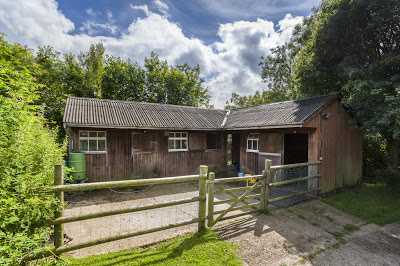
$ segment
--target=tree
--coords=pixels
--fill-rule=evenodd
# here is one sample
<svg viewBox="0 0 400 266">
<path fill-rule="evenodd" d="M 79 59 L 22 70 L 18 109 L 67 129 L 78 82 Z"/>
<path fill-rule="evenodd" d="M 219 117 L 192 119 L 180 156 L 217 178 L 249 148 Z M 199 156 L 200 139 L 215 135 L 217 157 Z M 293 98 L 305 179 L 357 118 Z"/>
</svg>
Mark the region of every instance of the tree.
<svg viewBox="0 0 400 266">
<path fill-rule="evenodd" d="M 153 52 L 150 57 L 146 58 L 144 66 L 146 78 L 145 79 L 145 92 L 148 102 L 165 103 L 178 105 L 201 106 L 205 106 L 208 104 L 209 100 L 208 90 L 202 86 L 203 81 L 200 78 L 200 68 L 197 66 L 193 68 L 186 64 L 175 66 L 169 66 L 167 62 L 160 60 L 158 56 Z"/>
<path fill-rule="evenodd" d="M 134 101 L 146 101 L 145 88 L 145 71 L 138 65 L 129 61 L 122 60 L 121 58 L 112 56 L 107 56 L 105 63 L 105 69 L 102 84 L 102 88 L 103 92 L 102 96 L 107 99 L 125 100 Z"/>
<path fill-rule="evenodd" d="M 85 68 L 85 79 L 84 81 L 87 88 L 92 92 L 94 97 L 101 98 L 102 96 L 102 81 L 104 73 L 104 56 L 105 50 L 101 42 L 90 46 L 89 51 L 85 54 L 81 54 L 80 58 L 82 66 Z"/>
<path fill-rule="evenodd" d="M 59 53 L 55 51 L 53 47 L 47 46 L 45 47 L 40 47 L 37 52 L 35 60 L 39 68 L 39 70 L 36 75 L 37 81 L 41 84 L 40 88 L 37 92 L 39 97 L 35 103 L 41 107 L 43 114 L 46 119 L 48 124 L 53 127 L 56 127 L 62 124 L 63 107 L 65 106 L 65 94 L 66 89 L 64 85 L 63 78 L 65 74 L 65 70 L 63 61 L 59 59 Z"/>
<path fill-rule="evenodd" d="M 363 129 L 370 134 L 380 134 L 385 138 L 390 155 L 388 166 L 395 171 L 399 164 L 400 134 L 399 90 L 400 86 L 400 2 L 396 0 L 325 0 L 311 17 L 309 27 L 308 35 L 304 37 L 304 44 L 295 58 L 293 76 L 295 90 L 302 95 L 327 94 L 333 92 L 338 92 Z"/>
<path fill-rule="evenodd" d="M 240 95 L 236 93 L 232 93 L 231 98 L 226 102 L 225 109 L 232 109 L 248 107 L 271 103 L 276 102 L 287 100 L 287 98 L 279 92 L 277 92 L 273 90 L 265 90 L 261 92 L 257 91 L 256 90 L 255 94 L 246 96 L 240 96 Z"/>
</svg>

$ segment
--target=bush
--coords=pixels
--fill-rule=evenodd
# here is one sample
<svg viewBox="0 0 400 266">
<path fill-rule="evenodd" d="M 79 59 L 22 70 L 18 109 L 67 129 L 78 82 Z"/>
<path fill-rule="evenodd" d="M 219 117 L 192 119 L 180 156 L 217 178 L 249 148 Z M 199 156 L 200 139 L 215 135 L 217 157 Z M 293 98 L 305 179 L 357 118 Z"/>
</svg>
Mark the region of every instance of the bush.
<svg viewBox="0 0 400 266">
<path fill-rule="evenodd" d="M 50 234 L 50 228 L 49 223 L 58 207 L 57 201 L 52 194 L 45 191 L 53 184 L 53 168 L 55 164 L 60 163 L 64 149 L 56 144 L 55 133 L 47 129 L 41 115 L 37 113 L 32 103 L 36 96 L 35 91 L 38 87 L 32 75 L 36 69 L 32 61 L 32 54 L 23 47 L 6 43 L 0 36 L 0 244 L 0 265 L 14 265 L 19 264 L 24 256 L 31 254 L 42 247 L 48 241 Z"/>
<path fill-rule="evenodd" d="M 377 181 L 384 182 L 385 173 L 384 172 L 386 168 L 387 154 L 386 142 L 384 140 L 379 134 L 365 134 L 363 141 L 363 175 L 367 181 L 372 181 L 376 182 Z"/>
</svg>

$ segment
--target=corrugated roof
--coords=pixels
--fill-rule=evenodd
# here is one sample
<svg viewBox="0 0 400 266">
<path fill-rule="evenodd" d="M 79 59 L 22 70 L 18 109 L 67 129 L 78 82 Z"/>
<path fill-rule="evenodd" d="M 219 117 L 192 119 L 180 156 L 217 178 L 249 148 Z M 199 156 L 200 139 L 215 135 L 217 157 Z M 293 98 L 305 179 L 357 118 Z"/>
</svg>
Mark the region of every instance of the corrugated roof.
<svg viewBox="0 0 400 266">
<path fill-rule="evenodd" d="M 275 103 L 262 105 L 254 107 L 244 108 L 231 111 L 230 115 L 228 116 L 225 128 L 229 129 L 252 128 L 266 128 L 301 125 L 304 121 L 328 102 L 337 96 L 321 96 L 309 98 L 303 100 L 279 102 Z"/>
<path fill-rule="evenodd" d="M 209 109 L 165 104 L 160 104 L 125 101 L 73 97 L 69 97 L 67 101 L 63 121 L 68 126 L 84 127 L 123 128 L 153 128 L 184 129 L 220 129 L 227 111 L 222 110 Z"/>
<path fill-rule="evenodd" d="M 66 126 L 75 127 L 127 128 L 162 129 L 190 129 L 194 130 L 225 129 L 262 128 L 280 127 L 300 125 L 310 116 L 334 97 L 332 96 L 321 96 L 303 100 L 282 102 L 234 110 L 229 112 L 222 110 L 163 104 L 148 103 L 87 98 L 73 97 L 69 97 L 66 104 L 63 121 Z"/>
</svg>

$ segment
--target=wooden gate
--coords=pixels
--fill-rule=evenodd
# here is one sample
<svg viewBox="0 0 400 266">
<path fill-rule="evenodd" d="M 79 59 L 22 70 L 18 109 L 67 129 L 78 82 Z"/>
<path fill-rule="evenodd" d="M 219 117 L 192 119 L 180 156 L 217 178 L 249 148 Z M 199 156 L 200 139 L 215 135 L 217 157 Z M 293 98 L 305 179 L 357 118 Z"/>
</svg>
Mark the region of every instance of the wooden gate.
<svg viewBox="0 0 400 266">
<path fill-rule="evenodd" d="M 208 177 L 207 185 L 208 195 L 208 204 L 207 223 L 209 227 L 214 226 L 217 222 L 250 214 L 256 212 L 265 211 L 267 207 L 268 201 L 267 201 L 269 193 L 267 184 L 271 181 L 271 160 L 265 160 L 265 168 L 262 175 L 250 175 L 242 177 L 236 177 L 215 179 L 215 175 L 212 171 Z M 215 210 L 217 206 L 228 206 L 227 208 Z M 228 214 L 239 210 L 243 212 L 231 215 Z"/>
<path fill-rule="evenodd" d="M 207 181 L 207 203 L 208 207 L 207 214 L 207 223 L 208 227 L 212 227 L 217 223 L 221 221 L 242 216 L 251 214 L 257 212 L 266 212 L 270 203 L 275 205 L 279 202 L 295 199 L 297 197 L 307 195 L 317 195 L 319 191 L 319 167 L 320 162 L 313 162 L 296 164 L 272 166 L 272 160 L 266 159 L 262 175 L 250 175 L 242 177 L 235 177 L 215 179 L 215 174 L 210 171 Z M 219 206 L 223 206 L 228 207 L 223 209 L 215 209 Z M 228 215 L 228 214 L 236 211 L 236 214 Z M 295 185 L 300 183 L 300 187 Z"/>
</svg>

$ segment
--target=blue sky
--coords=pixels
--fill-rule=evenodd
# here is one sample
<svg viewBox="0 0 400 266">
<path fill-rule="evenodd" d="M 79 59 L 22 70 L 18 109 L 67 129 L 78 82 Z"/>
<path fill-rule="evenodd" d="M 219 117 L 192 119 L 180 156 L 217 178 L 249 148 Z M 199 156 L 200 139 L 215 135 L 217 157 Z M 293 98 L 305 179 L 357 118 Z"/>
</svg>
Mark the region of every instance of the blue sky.
<svg viewBox="0 0 400 266">
<path fill-rule="evenodd" d="M 51 45 L 61 52 L 69 52 L 78 53 L 83 50 L 87 50 L 91 43 L 102 42 L 108 53 L 142 63 L 144 58 L 154 51 L 171 64 L 188 63 L 192 65 L 200 65 L 203 77 L 212 97 L 211 102 L 221 108 L 233 91 L 245 95 L 265 88 L 266 84 L 261 82 L 259 65 L 260 57 L 268 54 L 272 48 L 282 44 L 288 40 L 295 25 L 311 13 L 311 8 L 318 5 L 319 0 L 255 0 L 251 1 L 205 0 L 190 1 L 178 0 L 158 0 L 144 1 L 122 0 L 117 1 L 105 0 L 62 0 L 58 1 L 52 0 L 0 0 L 0 32 L 4 33 L 8 40 L 21 43 L 34 49 L 42 45 Z"/>
</svg>

